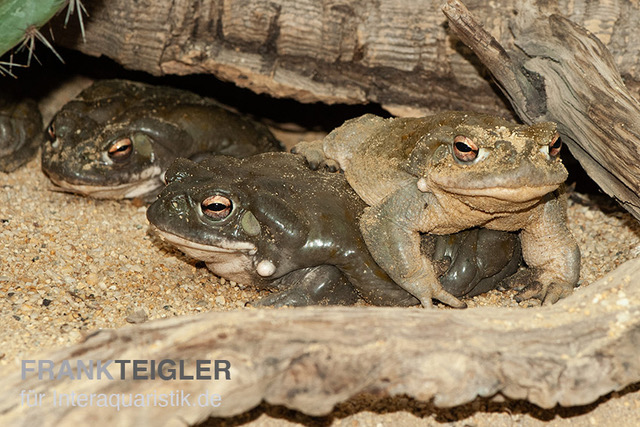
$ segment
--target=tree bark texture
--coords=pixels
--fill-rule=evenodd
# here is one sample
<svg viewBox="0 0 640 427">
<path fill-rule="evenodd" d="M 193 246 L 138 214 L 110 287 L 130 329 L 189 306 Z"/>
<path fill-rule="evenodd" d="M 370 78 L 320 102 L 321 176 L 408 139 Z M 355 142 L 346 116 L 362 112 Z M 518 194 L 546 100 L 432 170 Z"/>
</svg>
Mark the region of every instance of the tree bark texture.
<svg viewBox="0 0 640 427">
<path fill-rule="evenodd" d="M 0 374 L 4 384 L 0 393 L 0 425 L 25 426 L 114 424 L 123 425 L 164 425 L 172 420 L 191 425 L 210 416 L 233 416 L 258 405 L 262 401 L 285 406 L 313 415 L 328 414 L 334 405 L 362 392 L 385 396 L 405 395 L 443 407 L 465 404 L 480 396 L 502 396 L 513 399 L 526 399 L 544 408 L 587 404 L 607 393 L 640 381 L 640 258 L 625 263 L 609 275 L 552 306 L 527 309 L 479 308 L 464 310 L 431 310 L 392 308 L 320 308 L 214 312 L 201 315 L 162 320 L 116 330 L 98 330 L 81 344 L 39 356 L 35 360 L 52 360 L 59 367 L 62 360 L 171 359 L 193 365 L 197 359 L 225 359 L 231 362 L 231 381 L 155 381 L 112 380 L 39 380 L 32 371 L 22 380 L 19 366 L 10 366 Z M 223 403 L 218 408 L 191 406 L 110 409 L 105 407 L 53 406 L 51 397 L 52 393 L 159 394 L 183 389 L 194 401 L 200 393 L 221 394 Z M 39 407 L 21 406 L 21 390 L 47 394 Z"/>
<path fill-rule="evenodd" d="M 507 51 L 478 23 L 460 1 L 450 0 L 444 9 L 451 22 L 451 27 L 478 56 L 492 73 L 521 119 L 528 123 L 551 121 L 558 123 L 558 130 L 574 155 L 589 175 L 605 192 L 619 201 L 636 219 L 640 220 L 640 105 L 625 85 L 616 67 L 614 58 L 602 43 L 585 29 L 558 15 L 542 16 L 531 10 L 518 17 L 511 25 L 516 50 Z"/>
<path fill-rule="evenodd" d="M 450 109 L 466 109 L 506 115 L 512 114 L 486 78 L 486 71 L 470 51 L 447 31 L 441 0 L 161 0 L 120 0 L 96 1 L 84 0 L 90 15 L 86 23 L 86 43 L 82 43 L 79 31 L 56 31 L 57 42 L 92 55 L 106 55 L 128 68 L 147 71 L 155 75 L 172 74 L 210 73 L 256 92 L 296 99 L 303 102 L 348 103 L 378 102 L 397 115 L 415 115 Z M 614 55 L 615 61 L 631 90 L 637 91 L 640 79 L 640 4 L 630 0 L 562 0 L 542 1 L 502 0 L 491 2 L 472 0 L 467 3 L 482 25 L 506 47 L 510 48 L 514 40 L 508 26 L 516 11 L 534 7 L 543 14 L 560 13 L 594 33 Z"/>
</svg>

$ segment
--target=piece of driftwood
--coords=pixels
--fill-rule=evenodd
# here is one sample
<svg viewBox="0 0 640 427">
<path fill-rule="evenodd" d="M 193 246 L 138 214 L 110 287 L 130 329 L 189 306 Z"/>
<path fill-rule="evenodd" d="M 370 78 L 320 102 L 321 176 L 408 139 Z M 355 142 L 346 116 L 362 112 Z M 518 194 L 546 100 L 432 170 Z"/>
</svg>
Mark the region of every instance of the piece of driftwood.
<svg viewBox="0 0 640 427">
<path fill-rule="evenodd" d="M 530 309 L 478 308 L 461 311 L 390 308 L 317 308 L 245 311 L 207 314 L 163 320 L 116 330 L 97 331 L 80 344 L 31 359 L 53 361 L 59 366 L 62 360 L 185 360 L 189 367 L 198 359 L 230 361 L 230 381 L 95 380 L 38 380 L 32 371 L 22 380 L 19 366 L 11 366 L 0 374 L 3 386 L 0 395 L 0 425 L 90 425 L 98 420 L 106 425 L 163 425 L 172 419 L 191 425 L 210 416 L 231 416 L 250 409 L 262 401 L 291 408 L 313 415 L 328 414 L 334 405 L 362 392 L 385 396 L 405 395 L 443 407 L 463 404 L 483 395 L 527 400 L 545 408 L 586 404 L 609 392 L 640 381 L 640 275 L 640 258 L 627 262 L 602 279 L 554 305 Z M 194 405 L 201 393 L 221 395 L 220 407 L 178 406 L 167 408 L 154 407 L 100 408 L 95 405 L 55 407 L 51 399 L 53 392 L 116 395 L 167 393 L 179 391 L 190 396 Z M 21 406 L 21 391 L 45 394 L 39 407 Z"/>
<path fill-rule="evenodd" d="M 625 86 L 616 66 L 615 59 L 600 40 L 583 28 L 559 15 L 541 16 L 531 8 L 524 8 L 511 25 L 517 50 L 508 52 L 478 23 L 461 2 L 451 0 L 442 8 L 450 21 L 451 27 L 490 70 L 521 119 L 528 123 L 543 121 L 557 121 L 559 131 L 570 150 L 592 179 L 608 194 L 618 200 L 623 207 L 640 220 L 640 104 Z"/>
<path fill-rule="evenodd" d="M 106 55 L 128 68 L 146 71 L 155 75 L 208 73 L 260 93 L 296 99 L 303 102 L 354 103 L 377 102 L 397 115 L 416 115 L 447 109 L 472 110 L 507 115 L 513 114 L 498 96 L 485 77 L 486 72 L 464 45 L 446 33 L 446 19 L 440 11 L 443 0 L 218 0 L 111 0 L 84 2 L 90 15 L 86 20 L 86 44 L 78 31 L 54 31 L 57 43 L 95 56 Z M 560 13 L 593 31 L 613 52 L 627 82 L 640 87 L 640 46 L 637 29 L 640 25 L 640 6 L 635 2 L 616 0 L 604 4 L 599 0 L 560 0 L 553 2 L 539 0 L 534 5 L 544 13 Z M 514 10 L 522 7 L 522 0 L 503 0 L 497 1 L 471 0 L 467 3 L 485 27 L 504 44 L 509 44 L 513 38 L 507 26 Z"/>
</svg>

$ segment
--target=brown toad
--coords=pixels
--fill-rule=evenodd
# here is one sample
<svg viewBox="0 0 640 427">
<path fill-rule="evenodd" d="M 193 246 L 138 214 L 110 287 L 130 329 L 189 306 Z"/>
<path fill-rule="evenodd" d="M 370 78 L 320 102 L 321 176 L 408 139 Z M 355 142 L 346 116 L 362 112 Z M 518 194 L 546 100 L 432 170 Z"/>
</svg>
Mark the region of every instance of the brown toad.
<svg viewBox="0 0 640 427">
<path fill-rule="evenodd" d="M 568 295 L 579 280 L 580 251 L 566 224 L 566 202 L 561 189 L 567 173 L 558 155 L 561 145 L 554 123 L 540 123 L 529 126 L 514 124 L 499 118 L 477 113 L 447 112 L 423 118 L 398 118 L 388 119 L 367 115 L 346 122 L 321 141 L 300 144 L 293 149 L 306 157 L 312 168 L 324 165 L 342 168 L 350 185 L 369 206 L 361 218 L 360 227 L 368 247 L 377 263 L 401 286 L 420 300 L 424 307 L 432 307 L 433 298 L 455 307 L 465 307 L 464 303 L 442 288 L 432 262 L 420 253 L 420 233 L 447 234 L 478 226 L 496 230 L 520 231 L 524 259 L 528 266 L 529 283 L 522 286 L 519 298 L 539 298 L 545 303 L 552 303 Z"/>
<path fill-rule="evenodd" d="M 183 157 L 198 160 L 212 154 L 221 154 L 236 157 L 246 157 L 258 153 L 281 150 L 281 145 L 265 126 L 224 108 L 215 101 L 184 90 L 124 80 L 104 80 L 96 82 L 63 107 L 54 117 L 47 131 L 48 142 L 42 146 L 42 169 L 58 189 L 99 198 L 138 198 L 153 200 L 163 186 L 162 175 L 177 157 Z"/>
</svg>

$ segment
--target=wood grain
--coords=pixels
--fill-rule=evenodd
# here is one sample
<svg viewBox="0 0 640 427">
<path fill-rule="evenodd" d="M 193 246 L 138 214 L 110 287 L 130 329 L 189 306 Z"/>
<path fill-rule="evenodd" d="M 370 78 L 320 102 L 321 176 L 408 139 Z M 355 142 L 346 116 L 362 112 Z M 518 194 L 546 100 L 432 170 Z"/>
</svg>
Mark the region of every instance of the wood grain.
<svg viewBox="0 0 640 427">
<path fill-rule="evenodd" d="M 230 381 L 169 381 L 39 380 L 31 373 L 21 380 L 19 363 L 0 372 L 4 384 L 0 393 L 0 424 L 16 426 L 39 425 L 86 425 L 100 419 L 100 424 L 141 425 L 163 425 L 173 419 L 191 425 L 210 416 L 230 416 L 244 412 L 263 401 L 292 408 L 314 416 L 329 413 L 335 404 L 365 391 L 383 397 L 405 395 L 443 407 L 465 404 L 480 396 L 501 396 L 513 399 L 525 399 L 545 408 L 588 404 L 606 393 L 640 381 L 640 274 L 640 258 L 626 263 L 610 274 L 555 305 L 529 309 L 479 308 L 461 311 L 388 308 L 317 308 L 221 312 L 156 321 L 122 329 L 97 331 L 80 344 L 51 353 L 32 357 L 37 360 L 69 360 L 164 359 L 183 360 L 193 364 L 196 359 L 228 359 L 232 368 Z M 165 393 L 181 390 L 195 398 L 201 393 L 221 394 L 223 404 L 216 408 L 207 407 L 139 408 L 53 407 L 50 396 L 54 390 L 59 393 Z M 20 405 L 20 390 L 48 393 L 41 406 L 29 408 Z"/>
<path fill-rule="evenodd" d="M 97 56 L 106 55 L 128 68 L 146 71 L 156 75 L 208 73 L 260 93 L 296 99 L 303 102 L 348 103 L 378 102 L 398 115 L 418 115 L 447 109 L 472 110 L 507 115 L 513 114 L 488 81 L 486 70 L 469 49 L 448 31 L 446 19 L 441 11 L 442 0 L 203 0 L 196 2 L 185 0 L 112 0 L 86 3 L 90 14 L 86 27 L 87 41 L 84 45 L 78 31 L 56 31 L 56 40 L 63 45 Z M 557 0 L 533 2 L 542 13 L 561 13 L 576 23 L 584 25 L 600 38 L 612 52 L 629 86 L 636 91 L 640 80 L 640 36 L 636 30 L 640 25 L 639 5 L 635 2 L 616 0 L 605 2 L 594 0 Z M 506 47 L 512 46 L 513 37 L 508 27 L 510 18 L 527 3 L 519 0 L 503 0 L 492 2 L 473 0 L 468 5 L 482 25 Z"/>
<path fill-rule="evenodd" d="M 515 46 L 519 49 L 508 52 L 491 36 L 459 1 L 450 0 L 444 8 L 453 29 L 491 71 L 521 119 L 526 122 L 555 121 L 563 140 L 589 175 L 605 192 L 619 201 L 635 218 L 640 220 L 640 112 L 640 105 L 626 86 L 618 71 L 614 58 L 601 41 L 585 29 L 558 15 L 543 16 L 536 9 L 526 9 L 512 24 Z"/>
</svg>

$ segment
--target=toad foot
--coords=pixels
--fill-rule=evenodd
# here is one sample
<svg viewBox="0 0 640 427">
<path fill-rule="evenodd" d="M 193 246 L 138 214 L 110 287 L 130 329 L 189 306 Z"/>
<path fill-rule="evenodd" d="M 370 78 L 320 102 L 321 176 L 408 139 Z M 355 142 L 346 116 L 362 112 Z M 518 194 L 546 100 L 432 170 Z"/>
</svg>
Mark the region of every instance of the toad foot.
<svg viewBox="0 0 640 427">
<path fill-rule="evenodd" d="M 515 297 L 516 301 L 520 302 L 531 299 L 537 299 L 541 301 L 543 305 L 550 305 L 555 303 L 559 300 L 568 296 L 573 292 L 573 286 L 566 284 L 552 283 L 545 286 L 541 283 L 536 281 L 524 287 Z"/>
<path fill-rule="evenodd" d="M 339 163 L 332 159 L 326 157 L 323 150 L 323 143 L 322 139 L 317 141 L 307 142 L 301 142 L 291 149 L 291 153 L 302 155 L 306 160 L 311 169 L 316 170 L 323 167 L 332 172 L 336 172 L 340 170 L 340 166 Z"/>
<path fill-rule="evenodd" d="M 426 286 L 422 285 L 421 288 L 423 288 L 422 292 L 414 294 L 420 301 L 424 308 L 433 308 L 433 299 L 437 300 L 454 308 L 458 308 L 460 309 L 467 308 L 467 304 L 451 294 L 442 288 L 441 284 L 439 282 L 435 283 L 432 283 Z"/>
</svg>

